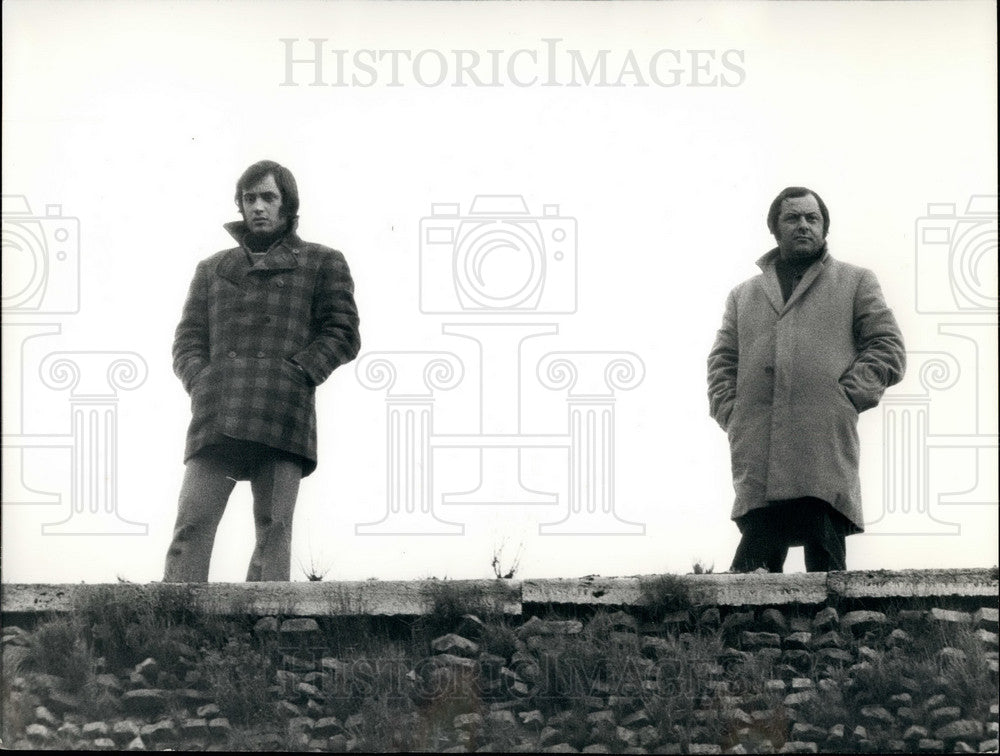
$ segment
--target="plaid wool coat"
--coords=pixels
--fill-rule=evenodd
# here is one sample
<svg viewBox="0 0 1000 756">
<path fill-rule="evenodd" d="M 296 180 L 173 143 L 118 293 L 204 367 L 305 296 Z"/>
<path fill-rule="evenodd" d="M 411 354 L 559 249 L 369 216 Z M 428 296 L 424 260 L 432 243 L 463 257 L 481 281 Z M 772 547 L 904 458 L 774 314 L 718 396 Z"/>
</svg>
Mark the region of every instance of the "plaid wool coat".
<svg viewBox="0 0 1000 756">
<path fill-rule="evenodd" d="M 763 273 L 737 286 L 728 297 L 724 319 L 708 359 L 708 392 L 711 416 L 728 432 L 735 492 L 732 519 L 775 501 L 811 496 L 828 502 L 854 524 L 857 533 L 865 529 L 860 494 L 858 414 L 877 405 L 887 387 L 900 382 L 905 370 L 906 356 L 901 332 L 872 271 L 833 259 L 827 251 L 813 263 L 785 302 L 775 267 L 778 252 L 775 248 L 757 261 Z"/>
<path fill-rule="evenodd" d="M 258 442 L 303 457 L 303 476 L 314 472 L 317 462 L 315 390 L 338 366 L 351 361 L 359 352 L 359 320 L 353 295 L 354 285 L 344 256 L 338 251 L 302 240 L 296 235 L 294 220 L 288 234 L 268 250 L 263 260 L 254 265 L 243 241 L 247 230 L 242 220 L 225 226 L 241 246 L 221 251 L 198 263 L 173 343 L 173 368 L 191 397 L 192 417 L 186 438 L 185 461 L 222 436 Z"/>
</svg>

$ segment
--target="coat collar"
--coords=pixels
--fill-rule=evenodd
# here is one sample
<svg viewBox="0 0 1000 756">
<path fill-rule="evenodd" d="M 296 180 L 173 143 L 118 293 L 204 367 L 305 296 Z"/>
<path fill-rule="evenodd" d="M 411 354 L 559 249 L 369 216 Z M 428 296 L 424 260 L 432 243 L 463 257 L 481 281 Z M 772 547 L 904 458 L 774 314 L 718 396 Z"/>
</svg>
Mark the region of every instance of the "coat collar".
<svg viewBox="0 0 1000 756">
<path fill-rule="evenodd" d="M 297 217 L 290 220 L 288 233 L 268 249 L 265 255 L 262 268 L 254 268 L 251 256 L 245 242 L 248 230 L 243 220 L 224 224 L 224 227 L 241 246 L 228 250 L 225 254 L 218 268 L 218 274 L 237 284 L 241 284 L 245 276 L 252 270 L 263 270 L 269 272 L 293 269 L 298 266 L 299 251 L 303 243 L 296 233 Z"/>
<path fill-rule="evenodd" d="M 833 258 L 830 255 L 828 246 L 824 246 L 823 252 L 819 257 L 805 272 L 801 281 L 790 296 L 787 302 L 784 301 L 776 270 L 776 264 L 779 254 L 778 248 L 772 249 L 756 261 L 758 266 L 762 269 L 763 287 L 772 307 L 781 315 L 800 299 Z"/>
</svg>

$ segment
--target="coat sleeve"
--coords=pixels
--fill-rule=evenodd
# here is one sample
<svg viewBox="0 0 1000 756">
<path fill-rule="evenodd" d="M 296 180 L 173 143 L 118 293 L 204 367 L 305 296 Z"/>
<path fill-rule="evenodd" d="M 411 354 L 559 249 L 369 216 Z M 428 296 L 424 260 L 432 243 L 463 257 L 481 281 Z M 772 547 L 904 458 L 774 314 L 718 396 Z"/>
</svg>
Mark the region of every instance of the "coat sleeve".
<svg viewBox="0 0 1000 756">
<path fill-rule="evenodd" d="M 323 256 L 320 267 L 318 284 L 314 292 L 313 309 L 314 337 L 308 346 L 291 357 L 292 361 L 299 365 L 314 385 L 322 384 L 337 367 L 353 360 L 360 350 L 359 319 L 354 297 L 354 284 L 346 260 L 340 252 L 330 250 Z"/>
<path fill-rule="evenodd" d="M 854 297 L 853 334 L 857 354 L 852 364 L 840 378 L 840 382 L 856 409 L 861 412 L 876 406 L 880 400 L 886 388 L 899 382 L 904 375 L 906 363 L 905 349 L 901 333 L 893 313 L 886 304 L 875 274 L 866 270 L 862 275 Z"/>
<path fill-rule="evenodd" d="M 727 430 L 736 395 L 739 352 L 737 321 L 736 291 L 728 296 L 721 328 L 718 330 L 714 344 L 708 358 L 708 392 L 710 415 L 723 429 Z"/>
<path fill-rule="evenodd" d="M 184 305 L 180 322 L 176 328 L 172 351 L 173 359 L 173 370 L 181 381 L 186 391 L 190 394 L 196 376 L 208 365 L 210 358 L 208 313 L 207 277 L 203 262 L 197 268 Z"/>
</svg>

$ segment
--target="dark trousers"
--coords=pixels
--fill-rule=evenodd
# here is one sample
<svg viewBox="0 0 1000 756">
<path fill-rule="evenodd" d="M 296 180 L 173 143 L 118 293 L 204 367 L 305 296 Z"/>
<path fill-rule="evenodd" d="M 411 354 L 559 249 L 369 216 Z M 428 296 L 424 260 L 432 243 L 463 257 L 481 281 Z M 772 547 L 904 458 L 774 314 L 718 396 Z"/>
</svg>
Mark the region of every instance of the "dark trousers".
<svg viewBox="0 0 1000 756">
<path fill-rule="evenodd" d="M 753 510 L 736 520 L 742 535 L 730 571 L 735 572 L 752 572 L 761 568 L 777 573 L 782 572 L 789 546 L 804 546 L 806 568 L 808 572 L 846 570 L 846 535 L 853 530 L 848 520 L 825 501 L 810 496 L 796 499 L 769 502 L 768 506 Z"/>
<path fill-rule="evenodd" d="M 256 543 L 246 577 L 246 581 L 289 581 L 290 575 L 292 521 L 302 470 L 299 457 L 249 442 L 236 442 L 208 447 L 189 460 L 180 492 L 178 513 L 172 541 L 167 553 L 164 582 L 207 582 L 216 531 L 237 480 L 249 480 L 251 485 L 256 536 Z"/>
</svg>

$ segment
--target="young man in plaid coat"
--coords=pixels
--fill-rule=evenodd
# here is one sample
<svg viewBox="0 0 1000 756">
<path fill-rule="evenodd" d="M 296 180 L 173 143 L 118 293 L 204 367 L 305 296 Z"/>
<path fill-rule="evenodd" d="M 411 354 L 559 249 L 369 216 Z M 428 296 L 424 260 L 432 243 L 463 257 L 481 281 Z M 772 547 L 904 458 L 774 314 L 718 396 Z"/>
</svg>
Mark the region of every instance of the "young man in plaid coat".
<svg viewBox="0 0 1000 756">
<path fill-rule="evenodd" d="M 289 581 L 292 519 L 300 478 L 312 473 L 317 464 L 315 389 L 339 366 L 355 358 L 360 347 L 353 281 L 341 252 L 301 240 L 295 232 L 299 202 L 296 182 L 288 169 L 272 161 L 262 161 L 250 166 L 238 180 L 235 199 L 244 220 L 225 225 L 239 245 L 199 262 L 173 343 L 173 368 L 191 397 L 192 415 L 185 448 L 186 467 L 173 539 L 166 556 L 165 582 L 206 582 L 216 530 L 236 481 L 250 480 L 253 495 L 256 543 L 247 574 L 247 581 Z"/>
</svg>

